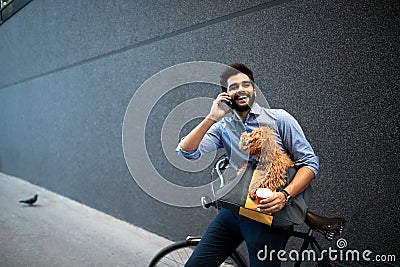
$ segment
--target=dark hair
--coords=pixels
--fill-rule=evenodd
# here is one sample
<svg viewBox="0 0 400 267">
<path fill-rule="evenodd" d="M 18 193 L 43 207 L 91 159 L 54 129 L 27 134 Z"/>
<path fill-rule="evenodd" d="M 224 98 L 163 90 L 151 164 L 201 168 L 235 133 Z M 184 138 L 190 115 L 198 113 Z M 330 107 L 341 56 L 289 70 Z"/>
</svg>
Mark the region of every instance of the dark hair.
<svg viewBox="0 0 400 267">
<path fill-rule="evenodd" d="M 221 88 L 223 92 L 227 92 L 227 81 L 230 77 L 239 73 L 242 73 L 246 75 L 254 82 L 253 72 L 245 65 L 241 63 L 234 63 L 232 64 L 231 64 L 222 72 L 220 76 L 220 80 Z"/>
</svg>

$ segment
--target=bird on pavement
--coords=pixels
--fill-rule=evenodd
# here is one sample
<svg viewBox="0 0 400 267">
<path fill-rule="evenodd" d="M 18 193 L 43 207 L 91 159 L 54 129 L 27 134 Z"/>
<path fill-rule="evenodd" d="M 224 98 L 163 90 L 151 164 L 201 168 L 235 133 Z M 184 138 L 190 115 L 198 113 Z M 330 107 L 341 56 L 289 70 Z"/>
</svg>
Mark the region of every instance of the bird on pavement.
<svg viewBox="0 0 400 267">
<path fill-rule="evenodd" d="M 33 197 L 25 200 L 20 200 L 19 203 L 22 203 L 27 204 L 31 206 L 37 201 L 38 197 L 38 196 L 36 193 Z"/>
</svg>

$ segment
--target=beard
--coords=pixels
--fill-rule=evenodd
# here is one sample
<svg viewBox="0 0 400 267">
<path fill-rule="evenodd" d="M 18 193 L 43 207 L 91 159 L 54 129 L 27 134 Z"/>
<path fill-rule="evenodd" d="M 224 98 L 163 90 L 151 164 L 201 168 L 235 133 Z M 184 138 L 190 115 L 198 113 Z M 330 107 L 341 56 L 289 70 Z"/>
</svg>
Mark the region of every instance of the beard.
<svg viewBox="0 0 400 267">
<path fill-rule="evenodd" d="M 242 112 L 250 110 L 255 101 L 255 94 L 247 93 L 247 92 L 245 93 L 235 94 L 233 98 L 232 105 L 231 104 L 232 108 L 233 109 L 239 112 Z M 241 105 L 237 104 L 236 102 L 241 96 L 245 96 L 248 97 L 249 100 L 247 104 Z"/>
</svg>

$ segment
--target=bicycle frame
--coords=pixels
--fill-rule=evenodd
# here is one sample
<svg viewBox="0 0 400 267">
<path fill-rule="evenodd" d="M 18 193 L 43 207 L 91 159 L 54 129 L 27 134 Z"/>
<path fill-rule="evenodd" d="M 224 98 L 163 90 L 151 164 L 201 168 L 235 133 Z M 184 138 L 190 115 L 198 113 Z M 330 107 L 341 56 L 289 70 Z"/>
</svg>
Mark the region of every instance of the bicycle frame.
<svg viewBox="0 0 400 267">
<path fill-rule="evenodd" d="M 303 232 L 295 231 L 293 230 L 290 236 L 290 237 L 294 237 L 298 238 L 303 239 L 303 242 L 298 255 L 302 255 L 305 250 L 306 250 L 310 245 L 312 250 L 316 253 L 321 254 L 322 248 L 317 241 L 314 236 L 315 231 L 313 229 L 309 229 L 308 232 Z M 231 255 L 231 257 L 235 260 L 239 267 L 248 267 L 248 265 L 246 261 L 243 257 L 238 250 L 234 250 Z M 197 236 L 188 236 L 186 239 L 187 241 L 192 242 L 196 244 L 201 241 L 201 237 Z M 294 267 L 300 267 L 303 262 L 302 258 L 301 257 L 294 263 Z"/>
<path fill-rule="evenodd" d="M 308 233 L 295 231 L 292 232 L 291 237 L 295 237 L 300 238 L 304 240 L 299 252 L 299 255 L 303 255 L 303 253 L 309 246 L 311 244 L 313 250 L 317 253 L 315 246 L 318 247 L 319 253 L 322 249 L 320 245 L 319 245 L 314 236 L 314 230 L 310 229 L 309 228 Z M 301 256 L 295 263 L 294 267 L 300 267 L 302 263 L 303 262 Z"/>
</svg>

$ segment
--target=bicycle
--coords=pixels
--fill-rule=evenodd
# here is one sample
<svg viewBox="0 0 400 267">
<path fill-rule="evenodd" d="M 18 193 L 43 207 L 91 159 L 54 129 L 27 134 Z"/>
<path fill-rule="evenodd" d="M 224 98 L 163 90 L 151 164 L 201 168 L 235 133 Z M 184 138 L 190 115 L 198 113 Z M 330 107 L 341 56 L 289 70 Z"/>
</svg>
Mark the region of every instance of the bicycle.
<svg viewBox="0 0 400 267">
<path fill-rule="evenodd" d="M 299 252 L 299 255 L 310 246 L 320 254 L 323 249 L 322 248 L 314 237 L 314 233 L 317 232 L 321 233 L 330 241 L 334 239 L 334 237 L 341 234 L 343 230 L 345 222 L 344 218 L 329 218 L 320 216 L 310 212 L 307 213 L 306 223 L 310 228 L 308 232 L 293 231 L 290 237 L 296 237 L 304 239 L 302 246 Z M 201 239 L 201 237 L 195 236 L 188 236 L 185 240 L 174 243 L 166 247 L 156 254 L 150 263 L 148 267 L 163 266 L 184 266 L 185 262 L 189 259 L 190 255 Z M 248 266 L 246 261 L 239 251 L 235 250 L 221 266 L 247 267 Z M 317 262 L 317 266 L 332 266 L 331 262 L 326 260 Z M 299 259 L 294 266 L 297 267 L 301 265 L 302 261 Z M 334 266 L 345 266 L 347 265 L 332 265 Z"/>
<path fill-rule="evenodd" d="M 291 237 L 304 239 L 299 252 L 301 256 L 310 246 L 314 254 L 318 256 L 315 265 L 321 267 L 340 266 L 344 267 L 349 266 L 363 266 L 356 263 L 348 263 L 330 260 L 329 258 L 321 256 L 324 250 L 315 237 L 316 233 L 322 234 L 329 242 L 342 234 L 347 220 L 339 217 L 332 218 L 321 216 L 311 212 L 307 212 L 306 216 L 305 223 L 309 228 L 307 232 L 303 232 L 294 230 L 291 233 Z M 184 266 L 185 262 L 189 259 L 193 251 L 202 238 L 199 236 L 188 236 L 186 240 L 176 242 L 162 249 L 154 256 L 148 267 L 165 266 Z M 235 250 L 225 261 L 221 266 L 248 267 L 247 261 L 239 251 Z M 229 162 L 225 155 L 223 158 L 218 160 L 213 170 L 216 170 L 221 181 L 220 183 L 221 187 L 225 183 L 222 171 L 227 168 Z M 204 208 L 208 208 L 212 206 L 218 208 L 218 201 L 213 201 L 209 202 L 202 198 L 202 204 Z M 303 258 L 298 258 L 293 265 L 299 267 L 303 262 Z M 387 265 L 374 265 L 377 266 L 398 266 L 389 264 Z"/>
</svg>

